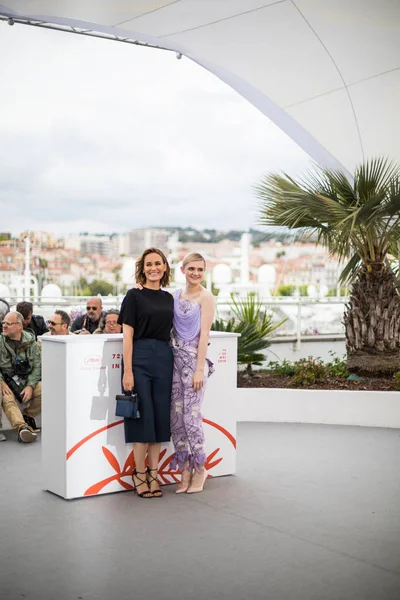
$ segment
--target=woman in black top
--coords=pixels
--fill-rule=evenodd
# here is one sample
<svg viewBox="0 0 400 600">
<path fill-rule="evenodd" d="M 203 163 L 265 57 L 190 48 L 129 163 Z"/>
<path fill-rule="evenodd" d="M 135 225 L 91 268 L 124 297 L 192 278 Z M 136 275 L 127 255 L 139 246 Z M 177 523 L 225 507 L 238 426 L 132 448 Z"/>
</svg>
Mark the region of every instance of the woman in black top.
<svg viewBox="0 0 400 600">
<path fill-rule="evenodd" d="M 173 318 L 173 296 L 162 290 L 160 286 L 168 286 L 170 279 L 170 269 L 166 257 L 158 248 L 148 248 L 136 262 L 136 281 L 143 286 L 143 290 L 133 289 L 128 291 L 122 303 L 119 321 L 123 327 L 123 374 L 122 385 L 124 390 L 135 390 L 139 397 L 141 415 L 139 419 L 125 419 L 125 442 L 133 442 L 135 466 L 132 476 L 136 491 L 141 498 L 162 497 L 157 478 L 158 466 L 161 442 L 170 441 L 170 411 L 173 365 L 173 357 L 169 342 Z M 146 453 L 148 457 L 148 468 L 145 467 Z"/>
</svg>

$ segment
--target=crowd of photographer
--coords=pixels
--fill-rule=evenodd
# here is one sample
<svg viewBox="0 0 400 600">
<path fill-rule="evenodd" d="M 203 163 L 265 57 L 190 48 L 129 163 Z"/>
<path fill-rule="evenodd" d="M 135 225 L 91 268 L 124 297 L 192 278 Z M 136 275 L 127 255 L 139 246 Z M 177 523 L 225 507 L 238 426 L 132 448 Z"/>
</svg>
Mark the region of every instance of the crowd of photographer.
<svg viewBox="0 0 400 600">
<path fill-rule="evenodd" d="M 16 305 L 15 311 L 8 311 L 1 321 L 0 350 L 0 430 L 1 428 L 1 407 L 13 428 L 17 433 L 18 441 L 22 443 L 35 442 L 39 431 L 35 419 L 41 410 L 41 336 L 60 335 L 79 335 L 111 333 L 121 333 L 121 327 L 117 322 L 119 311 L 114 308 L 104 313 L 101 298 L 95 297 L 88 300 L 85 314 L 75 318 L 71 325 L 71 317 L 64 310 L 56 310 L 46 323 L 43 317 L 33 314 L 33 305 L 29 302 L 21 302 Z M 0 441 L 6 441 L 6 435 L 0 431 Z"/>
</svg>

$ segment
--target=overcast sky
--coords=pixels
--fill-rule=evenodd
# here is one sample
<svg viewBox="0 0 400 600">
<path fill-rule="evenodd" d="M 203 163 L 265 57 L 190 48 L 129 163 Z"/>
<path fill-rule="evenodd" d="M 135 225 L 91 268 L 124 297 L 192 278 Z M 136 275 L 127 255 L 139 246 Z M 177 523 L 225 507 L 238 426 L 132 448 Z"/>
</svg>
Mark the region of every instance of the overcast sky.
<svg viewBox="0 0 400 600">
<path fill-rule="evenodd" d="M 11 27 L 0 21 L 0 111 L 0 190 L 1 230 L 16 233 L 26 229 L 51 231 L 58 235 L 82 231 L 99 232 L 121 232 L 144 226 L 188 226 L 226 230 L 258 226 L 257 206 L 252 187 L 265 172 L 285 170 L 294 174 L 311 165 L 308 156 L 250 104 L 214 76 L 185 58 L 178 61 L 173 53 L 17 25 Z"/>
</svg>

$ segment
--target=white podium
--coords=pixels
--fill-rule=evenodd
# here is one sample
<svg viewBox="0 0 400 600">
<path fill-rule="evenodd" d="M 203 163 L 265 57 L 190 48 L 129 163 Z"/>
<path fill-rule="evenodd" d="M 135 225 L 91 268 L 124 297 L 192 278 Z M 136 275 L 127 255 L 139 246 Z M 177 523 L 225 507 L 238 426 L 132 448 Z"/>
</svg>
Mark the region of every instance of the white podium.
<svg viewBox="0 0 400 600">
<path fill-rule="evenodd" d="M 115 397 L 121 390 L 122 334 L 78 336 L 42 336 L 42 461 L 44 477 L 44 488 L 66 499 L 70 499 L 132 489 L 133 445 L 125 443 L 123 421 L 120 417 L 115 417 Z M 236 429 L 235 396 L 237 381 L 237 335 L 220 332 L 211 332 L 208 356 L 215 366 L 215 371 L 207 382 L 203 411 L 205 429 L 207 458 L 206 467 L 211 477 L 234 474 L 236 465 Z M 172 443 L 162 445 L 159 466 L 159 480 L 166 484 L 180 481 L 180 472 L 171 470 Z"/>
</svg>

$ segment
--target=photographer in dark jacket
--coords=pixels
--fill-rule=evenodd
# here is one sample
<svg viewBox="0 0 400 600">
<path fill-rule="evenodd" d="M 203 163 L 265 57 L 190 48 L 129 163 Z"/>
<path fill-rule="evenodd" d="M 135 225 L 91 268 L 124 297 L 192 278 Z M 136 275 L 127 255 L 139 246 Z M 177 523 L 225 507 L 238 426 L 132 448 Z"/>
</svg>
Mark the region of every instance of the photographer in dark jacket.
<svg viewBox="0 0 400 600">
<path fill-rule="evenodd" d="M 31 331 L 37 341 L 37 337 L 49 332 L 43 317 L 39 315 L 33 315 L 33 304 L 30 302 L 24 301 L 20 302 L 16 305 L 16 311 L 23 315 L 24 321 L 24 330 Z"/>
<path fill-rule="evenodd" d="M 18 312 L 8 312 L 5 317 L 3 323 L 3 332 L 0 338 L 0 387 L 3 409 L 13 428 L 18 431 L 18 442 L 32 442 L 36 440 L 36 433 L 37 429 L 34 417 L 41 411 L 41 358 L 33 333 L 23 330 L 24 317 Z"/>
<path fill-rule="evenodd" d="M 72 324 L 70 331 L 75 334 L 92 334 L 99 328 L 103 328 L 104 326 L 105 314 L 102 309 L 102 302 L 101 297 L 90 297 L 87 303 L 86 310 L 86 314 L 76 317 Z"/>
</svg>

